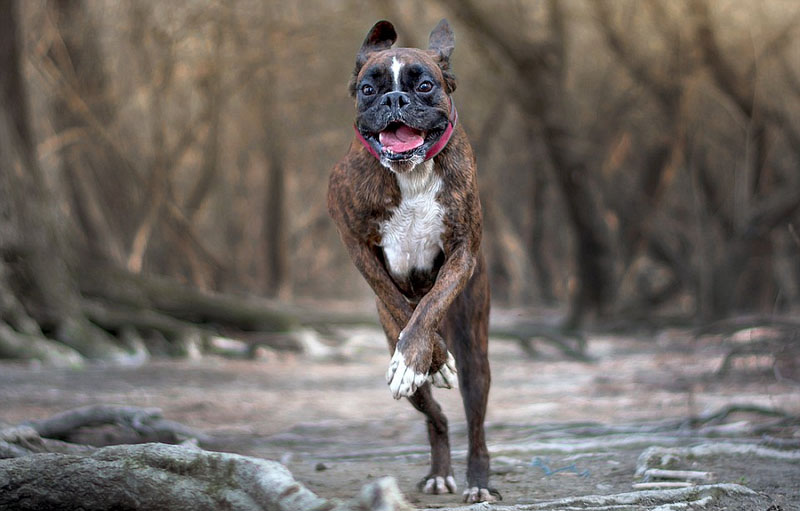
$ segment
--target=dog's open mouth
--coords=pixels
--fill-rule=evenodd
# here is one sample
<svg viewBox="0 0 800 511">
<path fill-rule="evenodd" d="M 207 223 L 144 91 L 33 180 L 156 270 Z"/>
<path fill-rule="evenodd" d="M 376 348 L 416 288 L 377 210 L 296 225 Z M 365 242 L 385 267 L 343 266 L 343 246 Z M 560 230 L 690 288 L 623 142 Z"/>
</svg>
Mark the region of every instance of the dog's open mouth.
<svg viewBox="0 0 800 511">
<path fill-rule="evenodd" d="M 409 126 L 399 121 L 395 121 L 388 124 L 381 132 L 365 134 L 368 141 L 375 148 L 382 158 L 394 161 L 410 160 L 416 156 L 424 156 L 426 151 L 438 138 L 441 134 L 442 130 L 433 129 L 428 131 L 423 131 Z"/>
<path fill-rule="evenodd" d="M 381 145 L 381 149 L 390 153 L 399 154 L 406 153 L 414 150 L 423 145 L 425 140 L 424 136 L 424 132 L 400 123 L 390 123 L 385 130 L 379 133 L 378 138 Z"/>
</svg>

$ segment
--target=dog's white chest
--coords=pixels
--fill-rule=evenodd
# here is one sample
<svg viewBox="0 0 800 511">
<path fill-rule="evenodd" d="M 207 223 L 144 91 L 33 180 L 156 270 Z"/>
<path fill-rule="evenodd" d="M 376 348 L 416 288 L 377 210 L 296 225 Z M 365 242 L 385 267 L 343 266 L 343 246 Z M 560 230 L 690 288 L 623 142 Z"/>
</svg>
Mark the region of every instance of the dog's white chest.
<svg viewBox="0 0 800 511">
<path fill-rule="evenodd" d="M 410 172 L 395 175 L 402 195 L 400 204 L 394 209 L 390 218 L 382 223 L 380 227 L 382 238 L 381 243 L 388 268 L 392 275 L 405 278 L 413 269 L 426 270 L 431 269 L 437 256 L 443 247 L 442 236 L 444 229 L 444 209 L 436 199 L 442 187 L 442 180 L 432 170 L 434 164 L 430 160 L 419 165 Z"/>
</svg>

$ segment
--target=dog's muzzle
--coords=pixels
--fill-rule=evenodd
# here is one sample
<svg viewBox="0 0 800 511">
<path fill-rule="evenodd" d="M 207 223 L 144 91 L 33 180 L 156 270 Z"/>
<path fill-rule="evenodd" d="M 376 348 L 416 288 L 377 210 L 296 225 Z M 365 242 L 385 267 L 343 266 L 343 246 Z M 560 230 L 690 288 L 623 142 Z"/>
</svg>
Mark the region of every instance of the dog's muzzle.
<svg viewBox="0 0 800 511">
<path fill-rule="evenodd" d="M 383 131 L 379 134 L 379 141 L 382 146 L 387 146 L 386 152 L 389 159 L 402 158 L 403 153 L 412 151 L 424 142 L 424 134 L 415 129 L 401 124 L 393 130 Z M 430 160 L 440 153 L 446 146 L 451 138 L 458 119 L 458 115 L 453 99 L 449 98 L 451 106 L 447 126 L 436 142 L 431 145 L 425 153 L 423 161 Z M 358 139 L 362 144 L 376 159 L 381 160 L 381 156 L 372 144 L 368 142 L 354 123 L 354 130 Z"/>
</svg>

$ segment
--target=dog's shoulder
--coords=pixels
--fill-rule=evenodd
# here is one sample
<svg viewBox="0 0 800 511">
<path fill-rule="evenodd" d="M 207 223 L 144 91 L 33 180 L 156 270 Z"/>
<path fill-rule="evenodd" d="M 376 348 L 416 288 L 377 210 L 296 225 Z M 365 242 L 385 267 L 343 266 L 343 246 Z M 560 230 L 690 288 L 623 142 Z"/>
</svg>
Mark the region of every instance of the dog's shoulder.
<svg viewBox="0 0 800 511">
<path fill-rule="evenodd" d="M 327 200 L 329 213 L 340 230 L 345 230 L 360 238 L 371 239 L 375 237 L 378 225 L 400 201 L 400 192 L 396 181 L 390 173 L 375 159 L 354 142 L 349 152 L 334 167 L 330 175 Z"/>
<path fill-rule="evenodd" d="M 458 126 L 448 147 L 437 157 L 439 170 L 443 177 L 446 184 L 441 193 L 439 199 L 445 209 L 446 213 L 444 220 L 447 227 L 444 237 L 445 251 L 451 250 L 454 243 L 467 239 L 473 251 L 477 251 L 480 244 L 483 221 L 477 177 L 477 167 L 474 155 L 464 130 Z"/>
</svg>

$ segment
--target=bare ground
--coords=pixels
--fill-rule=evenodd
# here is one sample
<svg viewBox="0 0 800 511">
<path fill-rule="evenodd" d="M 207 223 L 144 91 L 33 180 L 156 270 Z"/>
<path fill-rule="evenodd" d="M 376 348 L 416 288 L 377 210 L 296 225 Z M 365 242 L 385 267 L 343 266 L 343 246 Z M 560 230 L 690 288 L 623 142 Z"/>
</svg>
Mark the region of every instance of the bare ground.
<svg viewBox="0 0 800 511">
<path fill-rule="evenodd" d="M 711 336 L 698 341 L 676 330 L 653 337 L 591 337 L 589 348 L 594 364 L 566 360 L 545 346 L 540 360 L 530 360 L 515 343 L 497 340 L 492 345 L 493 384 L 487 421 L 488 440 L 493 457 L 493 484 L 504 494 L 503 504 L 522 504 L 583 495 L 607 495 L 632 491 L 638 457 L 647 447 L 768 443 L 787 455 L 779 458 L 749 454 L 690 455 L 677 460 L 678 468 L 713 472 L 713 482 L 742 484 L 758 492 L 774 511 L 800 509 L 800 427 L 797 422 L 742 410 L 718 421 L 691 425 L 681 420 L 735 405 L 753 405 L 800 415 L 800 388 L 792 380 L 775 377 L 772 358 L 756 355 L 740 358 L 723 378 L 715 374 L 730 346 Z M 85 405 L 104 403 L 162 408 L 165 416 L 216 436 L 213 448 L 282 461 L 300 481 L 322 497 L 351 498 L 365 482 L 386 475 L 394 476 L 412 504 L 422 508 L 457 507 L 461 496 L 420 494 L 415 484 L 427 472 L 428 452 L 424 422 L 408 403 L 392 399 L 383 379 L 388 357 L 381 332 L 365 329 L 351 332 L 349 343 L 333 357 L 268 352 L 257 361 L 231 360 L 213 357 L 183 361 L 155 361 L 137 368 L 97 367 L 80 370 L 55 370 L 5 362 L 0 365 L 0 423 L 13 424 Z M 466 432 L 458 391 L 435 392 L 450 420 L 456 480 L 464 486 Z M 737 509 L 753 509 L 744 500 Z"/>
</svg>

